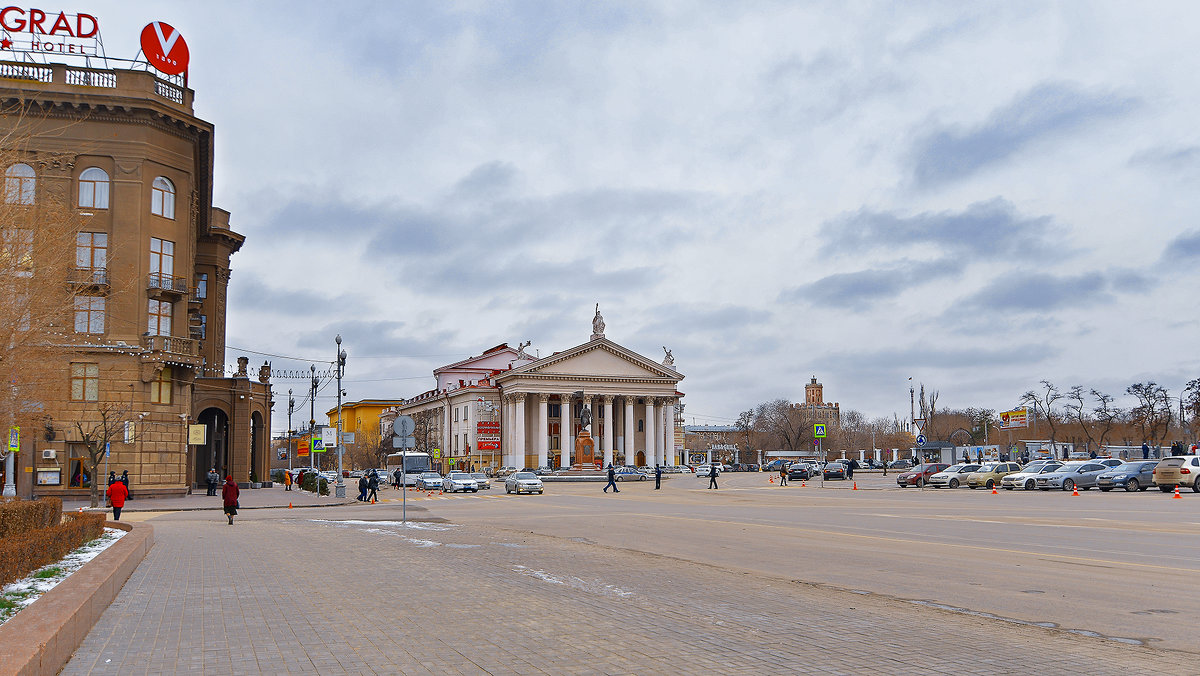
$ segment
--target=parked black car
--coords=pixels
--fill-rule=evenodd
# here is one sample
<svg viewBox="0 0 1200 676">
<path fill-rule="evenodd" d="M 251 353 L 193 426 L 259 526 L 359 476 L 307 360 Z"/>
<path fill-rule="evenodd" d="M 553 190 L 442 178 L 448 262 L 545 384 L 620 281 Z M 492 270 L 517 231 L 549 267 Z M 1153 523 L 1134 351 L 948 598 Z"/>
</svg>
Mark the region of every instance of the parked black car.
<svg viewBox="0 0 1200 676">
<path fill-rule="evenodd" d="M 826 480 L 837 479 L 846 480 L 847 467 L 843 463 L 837 462 L 831 462 L 826 464 L 823 471 L 823 479 Z"/>
<path fill-rule="evenodd" d="M 1123 488 L 1129 492 L 1144 490 L 1154 485 L 1153 478 L 1153 472 L 1159 461 L 1155 460 L 1151 461 L 1135 460 L 1137 461 L 1128 461 L 1099 476 L 1097 483 L 1099 490 L 1106 492 L 1114 488 Z"/>
<path fill-rule="evenodd" d="M 811 466 L 799 463 L 795 463 L 788 470 L 788 480 L 806 480 L 812 477 L 811 470 Z"/>
</svg>

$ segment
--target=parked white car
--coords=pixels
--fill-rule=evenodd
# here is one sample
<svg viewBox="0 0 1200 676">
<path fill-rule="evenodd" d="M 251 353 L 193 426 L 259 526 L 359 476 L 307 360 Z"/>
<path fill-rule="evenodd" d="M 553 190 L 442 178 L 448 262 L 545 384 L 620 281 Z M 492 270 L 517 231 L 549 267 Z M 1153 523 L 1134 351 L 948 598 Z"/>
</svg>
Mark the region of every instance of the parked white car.
<svg viewBox="0 0 1200 676">
<path fill-rule="evenodd" d="M 447 492 L 478 492 L 478 483 L 470 473 L 464 472 L 450 472 L 445 478 L 443 482 L 444 486 L 443 490 Z"/>
<path fill-rule="evenodd" d="M 531 472 L 517 472 L 508 476 L 505 482 L 506 492 L 507 494 L 515 493 L 519 494 L 523 492 L 530 493 L 536 492 L 541 495 L 544 491 L 544 484 L 536 475 Z"/>
</svg>

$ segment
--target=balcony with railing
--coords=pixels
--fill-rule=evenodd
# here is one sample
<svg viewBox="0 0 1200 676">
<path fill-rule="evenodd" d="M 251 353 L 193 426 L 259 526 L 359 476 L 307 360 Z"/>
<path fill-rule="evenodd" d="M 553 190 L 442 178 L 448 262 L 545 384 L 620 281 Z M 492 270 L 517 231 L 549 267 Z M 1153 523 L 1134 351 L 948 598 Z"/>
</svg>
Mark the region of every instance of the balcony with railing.
<svg viewBox="0 0 1200 676">
<path fill-rule="evenodd" d="M 147 289 L 154 297 L 166 296 L 181 297 L 190 294 L 190 289 L 186 278 L 171 275 L 159 272 L 153 272 L 148 274 Z"/>
<path fill-rule="evenodd" d="M 68 282 L 75 287 L 84 288 L 88 288 L 101 291 L 108 291 L 110 284 L 107 268 L 74 268 L 68 272 Z"/>
<path fill-rule="evenodd" d="M 145 356 L 154 361 L 164 361 L 196 367 L 202 363 L 199 348 L 199 341 L 188 338 L 169 336 L 143 335 L 141 340 L 142 347 L 150 352 Z"/>
<path fill-rule="evenodd" d="M 191 113 L 193 92 L 188 89 L 182 76 L 174 76 L 152 71 L 147 63 L 110 58 L 106 60 L 130 67 L 126 69 L 99 69 L 61 63 L 36 63 L 0 61 L 0 79 L 20 82 L 38 89 L 78 92 L 82 88 L 97 90 L 112 90 L 113 95 L 133 94 L 139 96 L 145 94 L 171 104 L 184 107 Z"/>
</svg>

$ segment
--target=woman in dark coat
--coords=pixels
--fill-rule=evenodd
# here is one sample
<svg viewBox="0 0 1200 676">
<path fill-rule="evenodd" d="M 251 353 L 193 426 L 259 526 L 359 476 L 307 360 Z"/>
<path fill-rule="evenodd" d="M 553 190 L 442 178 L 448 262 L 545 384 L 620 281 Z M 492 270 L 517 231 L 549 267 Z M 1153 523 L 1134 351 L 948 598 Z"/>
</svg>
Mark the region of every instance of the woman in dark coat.
<svg viewBox="0 0 1200 676">
<path fill-rule="evenodd" d="M 231 476 L 227 476 L 225 482 L 222 487 L 222 493 L 224 509 L 228 519 L 228 524 L 232 526 L 233 518 L 237 513 L 239 490 L 237 484 L 233 481 Z"/>
</svg>

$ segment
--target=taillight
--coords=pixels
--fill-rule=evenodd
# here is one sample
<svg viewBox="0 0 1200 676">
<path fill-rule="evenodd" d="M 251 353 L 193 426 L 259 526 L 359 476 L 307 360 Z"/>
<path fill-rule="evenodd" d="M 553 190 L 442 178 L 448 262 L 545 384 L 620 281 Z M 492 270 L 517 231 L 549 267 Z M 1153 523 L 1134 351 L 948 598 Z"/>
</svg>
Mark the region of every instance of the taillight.
<svg viewBox="0 0 1200 676">
<path fill-rule="evenodd" d="M 1180 469 L 1180 473 L 1183 474 L 1190 474 L 1190 470 L 1185 467 Z"/>
</svg>

